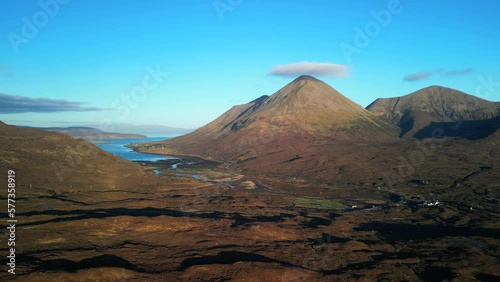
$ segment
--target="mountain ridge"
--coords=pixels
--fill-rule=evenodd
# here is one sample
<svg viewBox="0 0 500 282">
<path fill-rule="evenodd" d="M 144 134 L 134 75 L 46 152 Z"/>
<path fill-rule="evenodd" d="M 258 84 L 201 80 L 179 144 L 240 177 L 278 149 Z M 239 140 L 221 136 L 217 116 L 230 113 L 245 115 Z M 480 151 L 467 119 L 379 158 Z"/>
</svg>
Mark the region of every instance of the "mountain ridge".
<svg viewBox="0 0 500 282">
<path fill-rule="evenodd" d="M 496 102 L 491 102 L 481 98 L 450 88 L 439 86 L 430 86 L 402 96 L 389 98 L 378 98 L 365 108 L 379 117 L 400 127 L 401 129 L 400 137 L 404 137 L 414 135 L 420 130 L 428 126 L 432 123 L 447 122 L 457 122 L 463 120 L 467 121 L 476 120 L 486 120 L 494 118 L 500 114 L 500 103 Z"/>
</svg>

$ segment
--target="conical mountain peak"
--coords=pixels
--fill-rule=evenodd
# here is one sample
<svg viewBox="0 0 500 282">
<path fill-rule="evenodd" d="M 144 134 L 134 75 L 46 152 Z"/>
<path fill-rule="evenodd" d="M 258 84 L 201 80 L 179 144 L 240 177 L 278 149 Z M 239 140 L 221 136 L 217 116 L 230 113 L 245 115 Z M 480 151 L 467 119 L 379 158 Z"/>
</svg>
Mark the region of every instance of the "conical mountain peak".
<svg viewBox="0 0 500 282">
<path fill-rule="evenodd" d="M 246 104 L 235 106 L 210 123 L 189 134 L 166 141 L 166 145 L 177 153 L 197 154 L 223 160 L 234 160 L 239 158 L 246 144 L 257 138 L 270 137 L 265 140 L 266 147 L 271 151 L 287 144 L 292 140 L 300 141 L 323 138 L 348 141 L 359 140 L 369 141 L 386 139 L 397 135 L 397 128 L 377 118 L 362 107 L 344 96 L 327 84 L 311 76 L 300 76 L 270 96 L 263 96 Z"/>
<path fill-rule="evenodd" d="M 356 115 L 356 113 L 363 115 L 367 112 L 360 106 L 340 93 L 329 85 L 320 80 L 308 75 L 304 75 L 297 78 L 266 99 L 263 104 L 276 115 L 293 115 L 294 117 L 302 115 L 310 116 L 317 116 L 318 119 L 336 116 L 333 120 L 337 120 L 339 114 L 344 115 Z"/>
<path fill-rule="evenodd" d="M 270 171 L 288 170 L 291 160 L 296 160 L 299 152 L 305 153 L 304 161 L 313 168 L 319 163 L 323 163 L 322 158 L 326 149 L 331 154 L 331 148 L 339 144 L 365 144 L 381 141 L 393 141 L 397 136 L 398 128 L 381 120 L 325 83 L 311 76 L 300 76 L 269 97 L 263 96 L 249 103 L 235 106 L 208 124 L 189 134 L 164 141 L 162 145 L 172 154 L 181 154 L 195 155 L 227 162 L 239 168 L 246 169 L 265 168 Z"/>
<path fill-rule="evenodd" d="M 302 75 L 298 77 L 294 80 L 294 82 L 297 81 L 313 81 L 322 82 L 322 81 L 310 75 Z"/>
</svg>

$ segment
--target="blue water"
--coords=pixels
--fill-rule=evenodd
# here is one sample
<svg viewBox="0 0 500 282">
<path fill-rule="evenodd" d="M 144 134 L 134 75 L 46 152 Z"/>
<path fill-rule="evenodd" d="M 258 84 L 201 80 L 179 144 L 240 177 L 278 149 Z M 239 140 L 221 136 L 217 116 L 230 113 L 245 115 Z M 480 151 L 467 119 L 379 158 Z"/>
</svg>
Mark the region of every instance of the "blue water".
<svg viewBox="0 0 500 282">
<path fill-rule="evenodd" d="M 124 146 L 133 143 L 141 143 L 158 141 L 168 139 L 172 137 L 149 137 L 151 138 L 135 139 L 100 139 L 99 141 L 107 142 L 104 144 L 96 144 L 96 146 L 102 149 L 120 157 L 132 161 L 155 161 L 167 159 L 177 159 L 177 158 L 165 155 L 147 154 L 136 152 L 129 148 Z"/>
</svg>

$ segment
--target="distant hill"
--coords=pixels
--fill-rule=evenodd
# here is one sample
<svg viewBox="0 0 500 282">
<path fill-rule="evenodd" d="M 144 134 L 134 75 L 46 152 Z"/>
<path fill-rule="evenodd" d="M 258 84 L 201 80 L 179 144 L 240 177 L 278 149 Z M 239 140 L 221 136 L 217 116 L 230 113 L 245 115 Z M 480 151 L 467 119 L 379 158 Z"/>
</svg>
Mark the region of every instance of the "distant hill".
<svg viewBox="0 0 500 282">
<path fill-rule="evenodd" d="M 181 135 L 189 133 L 193 131 L 193 129 L 180 128 L 161 125 L 153 124 L 142 124 L 136 125 L 138 124 L 116 123 L 112 123 L 107 130 L 114 133 L 116 132 L 120 133 L 121 132 L 133 132 L 137 134 L 148 135 L 155 135 L 170 136 Z M 99 127 L 99 124 L 89 124 L 88 127 Z"/>
<path fill-rule="evenodd" d="M 127 134 L 119 133 L 105 132 L 95 128 L 89 127 L 49 127 L 45 128 L 39 128 L 48 131 L 58 132 L 75 138 L 90 139 L 135 139 L 146 138 L 146 136 L 138 134 Z"/>
<path fill-rule="evenodd" d="M 420 139 L 431 137 L 434 129 L 442 129 L 444 135 L 468 138 L 478 138 L 485 137 L 483 133 L 488 132 L 494 132 L 498 126 L 498 119 L 493 119 L 500 115 L 500 103 L 491 102 L 450 88 L 438 86 L 431 86 L 412 93 L 405 96 L 390 98 L 379 98 L 369 105 L 366 109 L 385 120 L 394 124 L 400 127 L 400 137 L 414 137 Z M 460 128 L 463 124 L 465 127 Z"/>
<path fill-rule="evenodd" d="M 0 122 L 0 169 L 5 172 L 11 169 L 15 171 L 20 183 L 22 195 L 62 195 L 79 191 L 108 190 L 122 190 L 128 188 L 136 190 L 150 187 L 157 184 L 158 180 L 154 175 L 144 172 L 142 167 L 132 162 L 125 160 L 105 151 L 86 141 L 72 138 L 62 134 L 38 129 L 13 126 Z"/>
<path fill-rule="evenodd" d="M 235 106 L 210 123 L 189 134 L 161 142 L 139 145 L 138 150 L 161 153 L 196 155 L 225 162 L 236 168 L 258 172 L 297 175 L 304 174 L 317 176 L 322 175 L 326 178 L 336 177 L 348 170 L 344 165 L 348 160 L 343 158 L 362 159 L 367 156 L 359 156 L 357 150 L 352 150 L 352 145 L 367 146 L 367 144 L 390 142 L 397 140 L 398 131 L 397 127 L 380 119 L 323 82 L 311 76 L 301 76 L 270 96 L 262 96 L 246 104 Z M 358 173 L 362 173 L 364 163 L 352 161 L 349 167 L 358 167 Z"/>
</svg>

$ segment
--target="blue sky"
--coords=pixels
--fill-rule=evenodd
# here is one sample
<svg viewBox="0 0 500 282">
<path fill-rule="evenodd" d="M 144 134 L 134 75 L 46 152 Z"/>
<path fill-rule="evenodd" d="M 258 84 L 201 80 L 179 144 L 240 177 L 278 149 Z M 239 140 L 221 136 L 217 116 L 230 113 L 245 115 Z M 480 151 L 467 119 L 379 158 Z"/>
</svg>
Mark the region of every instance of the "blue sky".
<svg viewBox="0 0 500 282">
<path fill-rule="evenodd" d="M 234 105 L 248 102 L 262 95 L 270 95 L 302 73 L 311 72 L 357 103 L 366 106 L 376 98 L 404 95 L 430 85 L 447 86 L 494 101 L 500 101 L 500 35 L 500 1 L 454 1 L 408 0 L 360 1 L 194 0 L 151 1 L 43 0 L 39 1 L 7 0 L 0 3 L 0 120 L 13 124 L 39 126 L 63 126 L 104 123 L 158 124 L 195 129 L 214 119 Z"/>
</svg>

